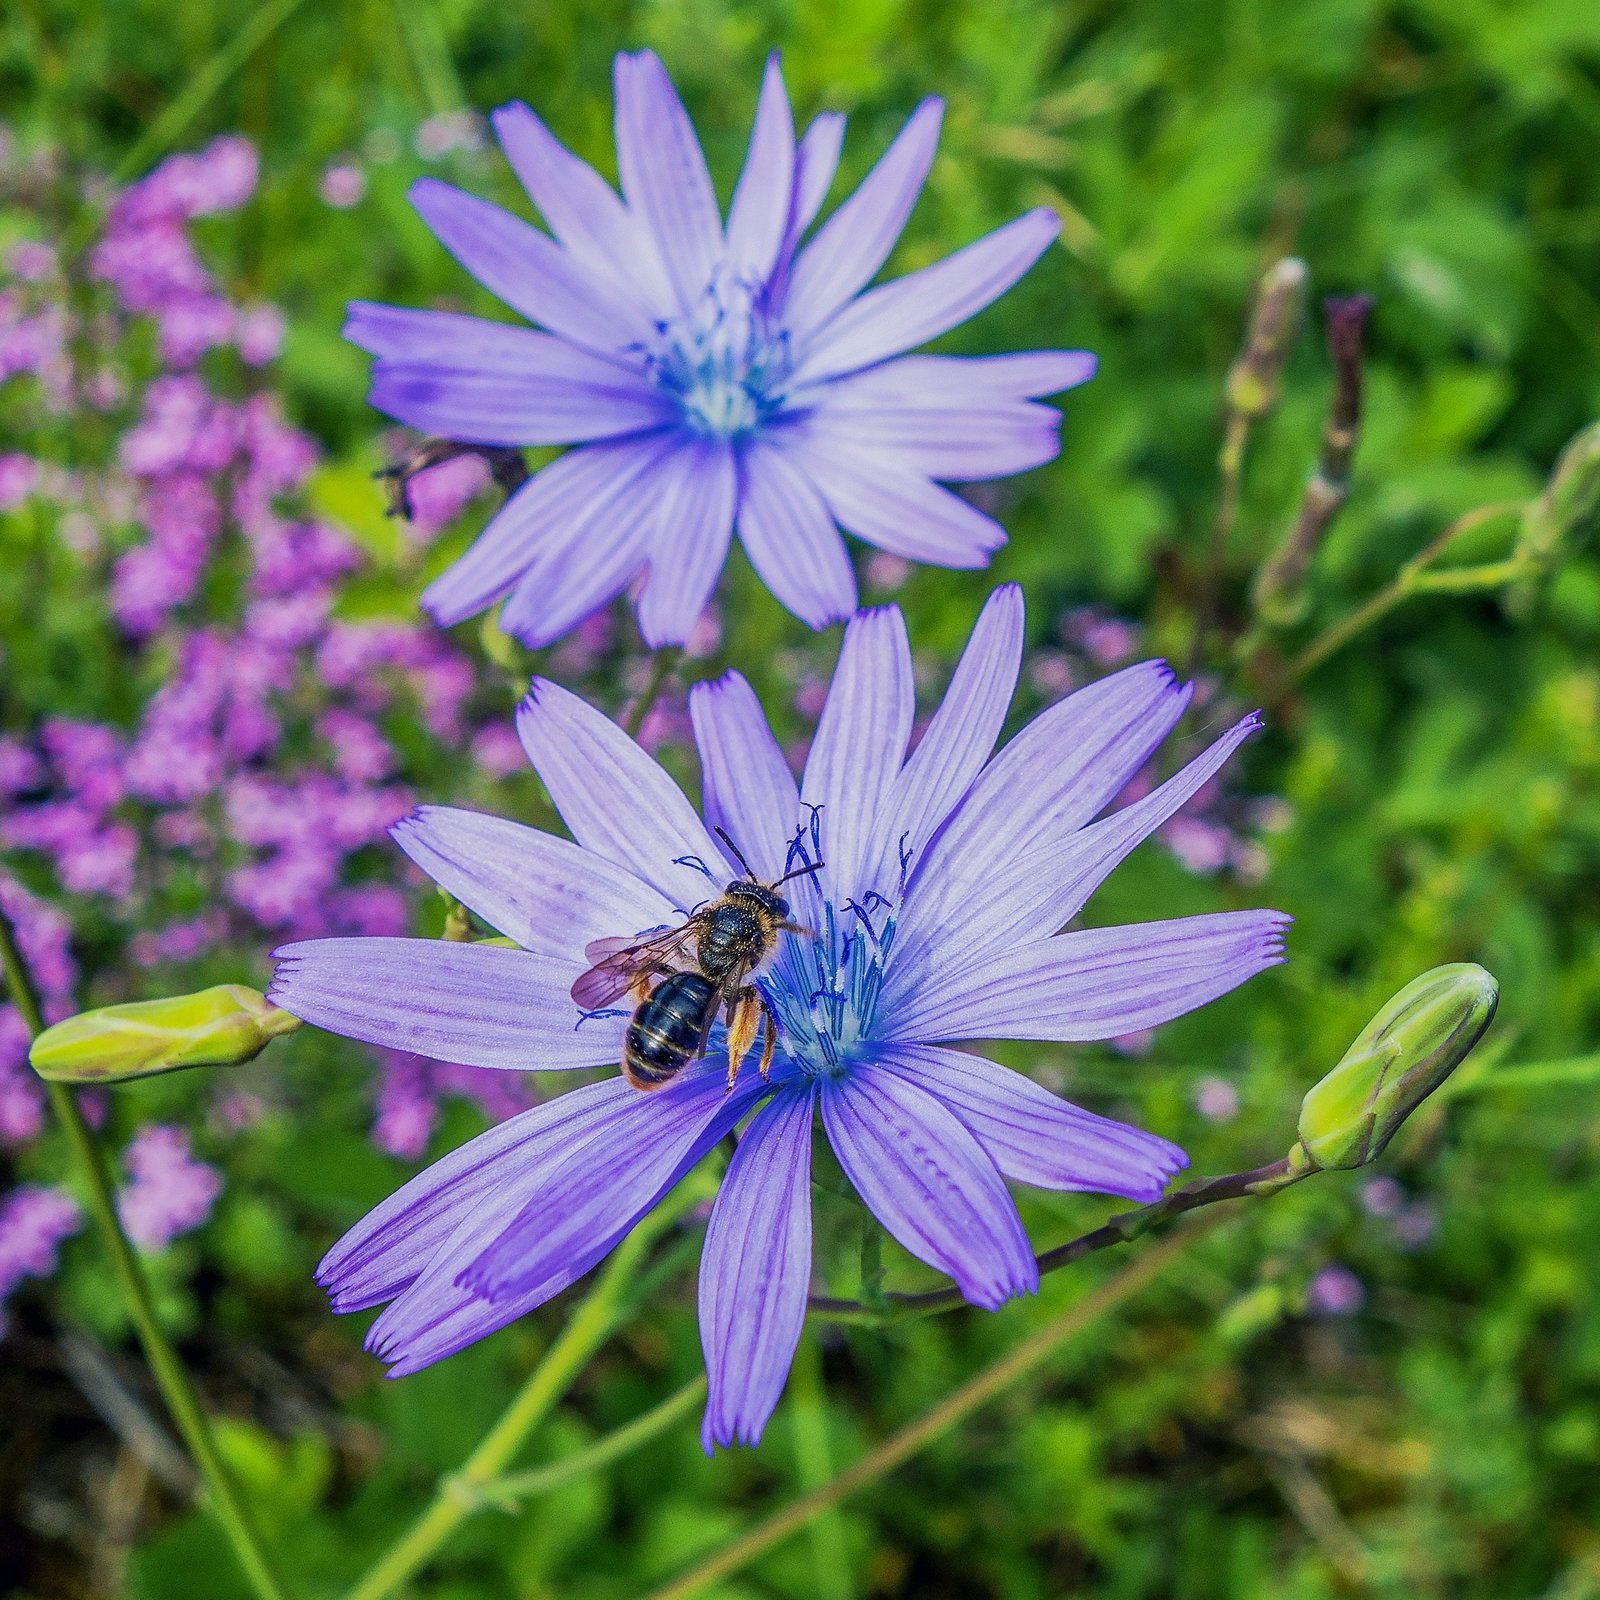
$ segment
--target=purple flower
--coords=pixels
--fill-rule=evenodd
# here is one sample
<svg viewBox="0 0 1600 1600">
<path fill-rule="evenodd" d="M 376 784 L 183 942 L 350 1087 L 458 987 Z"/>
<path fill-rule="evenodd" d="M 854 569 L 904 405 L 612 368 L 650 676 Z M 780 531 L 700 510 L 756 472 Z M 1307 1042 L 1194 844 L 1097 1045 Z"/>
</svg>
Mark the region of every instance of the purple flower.
<svg viewBox="0 0 1600 1600">
<path fill-rule="evenodd" d="M 1057 235 L 1051 211 L 1034 210 L 942 261 L 865 292 L 898 239 L 933 161 L 942 104 L 925 100 L 863 183 L 802 246 L 836 173 L 844 119 L 825 113 L 798 140 L 776 57 L 768 61 L 745 166 L 724 222 L 697 137 L 659 59 L 647 50 L 615 59 L 615 123 L 622 196 L 559 143 L 526 104 L 506 105 L 492 119 L 502 148 L 550 233 L 436 179 L 419 180 L 410 196 L 427 225 L 480 284 L 545 332 L 449 313 L 353 303 L 345 335 L 376 357 L 371 398 L 378 410 L 425 432 L 484 446 L 577 446 L 526 483 L 463 558 L 429 586 L 422 603 L 441 624 L 458 622 L 506 596 L 500 626 L 531 645 L 547 645 L 645 573 L 638 599 L 639 626 L 650 645 L 682 644 L 714 588 L 735 526 L 751 561 L 776 598 L 815 628 L 847 616 L 856 606 L 856 582 L 838 527 L 893 555 L 953 568 L 981 567 L 1006 536 L 997 522 L 938 483 L 986 479 L 1035 467 L 1057 454 L 1059 415 L 1036 400 L 1085 381 L 1095 365 L 1088 353 L 1053 351 L 971 359 L 904 354 L 954 328 L 1009 289 Z"/>
<path fill-rule="evenodd" d="M 332 1248 L 318 1272 L 339 1312 L 390 1303 L 367 1337 L 395 1375 L 415 1372 L 537 1307 L 595 1265 L 695 1163 L 749 1116 L 710 1219 L 700 1277 L 701 1329 L 711 1383 L 705 1442 L 755 1441 L 779 1397 L 802 1324 L 811 1273 L 810 1166 L 814 1112 L 858 1194 L 908 1252 L 954 1279 L 969 1302 L 991 1309 L 1037 1285 L 1037 1268 L 1005 1181 L 1151 1200 L 1186 1158 L 1168 1141 L 1069 1106 L 1022 1075 L 949 1046 L 981 1039 L 1097 1040 L 1166 1022 L 1281 961 L 1285 916 L 1256 910 L 1059 933 L 1113 868 L 1205 782 L 1259 723 L 1252 714 L 1140 802 L 1093 821 L 1178 722 L 1190 694 L 1159 661 L 1131 667 L 1058 702 L 989 759 L 1016 683 L 1023 633 L 1021 592 L 1008 585 L 990 599 L 944 698 L 912 755 L 913 667 L 901 613 L 891 606 L 852 619 L 801 783 L 797 785 L 749 687 L 736 673 L 694 687 L 690 707 L 703 773 L 704 822 L 673 781 L 609 720 L 557 685 L 537 679 L 517 718 L 528 755 L 576 842 L 471 811 L 425 807 L 393 830 L 409 857 L 521 949 L 404 939 L 317 939 L 280 948 L 272 999 L 309 1022 L 355 1038 L 448 1061 L 523 1071 L 605 1066 L 618 1061 L 627 1012 L 581 1013 L 569 995 L 591 941 L 671 925 L 741 874 L 711 830 L 720 826 L 766 880 L 820 859 L 826 866 L 784 890 L 816 939 L 788 937 L 759 984 L 780 1025 L 770 1082 L 748 1061 L 729 1093 L 720 1028 L 706 1057 L 649 1095 L 612 1075 L 525 1112 L 459 1149 L 400 1189 Z"/>
<path fill-rule="evenodd" d="M 174 1238 L 204 1224 L 222 1187 L 217 1170 L 193 1158 L 188 1133 L 179 1127 L 153 1124 L 139 1130 L 123 1154 L 131 1180 L 118 1195 L 118 1209 L 125 1231 L 142 1249 L 153 1252 L 165 1249 Z"/>
<path fill-rule="evenodd" d="M 48 1277 L 54 1272 L 61 1243 L 81 1228 L 82 1216 L 77 1202 L 64 1190 L 24 1184 L 13 1190 L 0 1205 L 0 1308 L 24 1277 Z M 4 1312 L 0 1309 L 0 1334 L 5 1331 Z"/>
</svg>

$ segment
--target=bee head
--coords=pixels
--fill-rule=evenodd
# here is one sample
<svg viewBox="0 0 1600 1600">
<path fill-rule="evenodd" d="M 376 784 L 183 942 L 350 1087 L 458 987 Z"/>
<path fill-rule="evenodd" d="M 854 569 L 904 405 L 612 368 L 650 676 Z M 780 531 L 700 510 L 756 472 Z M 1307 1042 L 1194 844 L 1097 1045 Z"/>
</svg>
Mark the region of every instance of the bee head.
<svg viewBox="0 0 1600 1600">
<path fill-rule="evenodd" d="M 749 881 L 739 881 L 729 885 L 727 891 L 728 897 L 753 903 L 769 916 L 779 921 L 786 920 L 790 914 L 790 906 L 786 899 L 769 886 Z"/>
</svg>

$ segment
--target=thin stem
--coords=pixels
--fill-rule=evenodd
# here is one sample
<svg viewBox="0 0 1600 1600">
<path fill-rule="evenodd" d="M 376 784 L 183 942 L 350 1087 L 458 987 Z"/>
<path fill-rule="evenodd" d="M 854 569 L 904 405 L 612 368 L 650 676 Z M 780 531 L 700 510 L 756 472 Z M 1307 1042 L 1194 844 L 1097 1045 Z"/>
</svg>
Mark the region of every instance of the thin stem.
<svg viewBox="0 0 1600 1600">
<path fill-rule="evenodd" d="M 1244 1172 L 1194 1181 L 1148 1205 L 1115 1216 L 1100 1227 L 1035 1257 L 1042 1276 L 1103 1250 L 1136 1239 L 1180 1214 L 1222 1201 L 1251 1197 L 1266 1198 L 1318 1171 L 1287 1156 L 1279 1161 Z M 887 1294 L 883 1308 L 858 1301 L 815 1296 L 809 1300 L 809 1313 L 820 1320 L 869 1325 L 945 1312 L 968 1304 L 959 1290 L 953 1287 L 916 1294 Z"/>
<path fill-rule="evenodd" d="M 702 1374 L 632 1421 L 620 1427 L 581 1450 L 541 1467 L 488 1480 L 477 1491 L 484 1502 L 509 1511 L 520 1503 L 548 1493 L 572 1481 L 594 1474 L 661 1435 L 690 1413 L 704 1400 L 708 1381 Z"/>
<path fill-rule="evenodd" d="M 1252 428 L 1276 406 L 1283 367 L 1298 331 L 1307 270 L 1304 263 L 1293 257 L 1276 261 L 1259 280 L 1244 341 L 1224 381 L 1225 420 L 1218 462 L 1220 485 L 1217 511 L 1212 525 L 1201 586 L 1194 609 L 1195 620 L 1186 675 L 1192 676 L 1204 654 L 1216 617 L 1228 541 L 1238 514 L 1245 454 Z"/>
<path fill-rule="evenodd" d="M 503 1413 L 458 1471 L 442 1480 L 431 1504 L 346 1595 L 346 1600 L 384 1600 L 425 1565 L 464 1521 L 491 1502 L 487 1490 L 503 1473 L 537 1427 L 546 1419 L 591 1357 L 606 1340 L 625 1314 L 629 1286 L 649 1246 L 699 1196 L 694 1184 L 684 1184 L 670 1201 L 641 1221 L 617 1249 L 596 1284 Z"/>
<path fill-rule="evenodd" d="M 1241 490 L 1244 455 L 1254 418 L 1251 414 L 1238 410 L 1229 410 L 1218 459 L 1219 485 L 1218 506 L 1209 536 L 1201 588 L 1195 608 L 1195 618 L 1185 676 L 1192 676 L 1202 660 L 1215 621 L 1228 542 L 1237 516 Z"/>
<path fill-rule="evenodd" d="M 170 102 L 123 158 L 111 176 L 118 185 L 138 175 L 173 146 L 212 99 L 290 17 L 304 0 L 277 0 L 255 12 L 202 66 L 178 97 Z"/>
<path fill-rule="evenodd" d="M 1133 1296 L 1209 1230 L 1218 1217 L 1188 1227 L 1139 1257 L 995 1362 L 956 1389 L 916 1421 L 899 1430 L 826 1485 L 796 1499 L 702 1561 L 685 1574 L 646 1596 L 644 1600 L 686 1600 L 739 1570 L 853 1494 L 880 1479 L 1047 1361 L 1065 1342 Z"/>
<path fill-rule="evenodd" d="M 670 679 L 681 657 L 681 648 L 674 646 L 664 646 L 652 655 L 650 676 L 641 692 L 629 706 L 621 725 L 631 738 L 637 738 L 647 718 Z"/>
<path fill-rule="evenodd" d="M 1327 346 L 1334 373 L 1334 386 L 1316 467 L 1308 481 L 1296 517 L 1285 539 L 1259 570 L 1252 586 L 1252 603 L 1259 627 L 1283 627 L 1299 619 L 1305 608 L 1304 582 L 1313 560 L 1350 491 L 1350 467 L 1359 432 L 1363 383 L 1362 352 L 1365 326 L 1372 302 L 1368 296 L 1333 297 L 1325 302 Z"/>
<path fill-rule="evenodd" d="M 1498 588 L 1527 573 L 1527 563 L 1514 557 L 1506 562 L 1433 574 L 1427 570 L 1456 540 L 1490 520 L 1524 510 L 1520 502 L 1505 502 L 1479 507 L 1456 519 L 1398 571 L 1392 581 L 1356 609 L 1326 630 L 1293 660 L 1287 674 L 1291 682 L 1304 677 L 1388 613 L 1414 595 L 1429 592 L 1471 592 Z"/>
<path fill-rule="evenodd" d="M 156 1381 L 205 1486 L 205 1503 L 223 1530 L 246 1577 L 261 1600 L 284 1600 L 284 1595 L 218 1451 L 212 1430 L 179 1356 L 158 1321 L 152 1295 L 142 1265 L 121 1224 L 104 1158 L 70 1088 L 47 1080 L 44 1087 L 65 1134 L 86 1191 L 89 1211 L 109 1253 L 131 1318 Z M 9 996 L 32 1037 L 43 1031 L 43 1015 L 9 918 L 0 905 L 0 959 Z"/>
</svg>

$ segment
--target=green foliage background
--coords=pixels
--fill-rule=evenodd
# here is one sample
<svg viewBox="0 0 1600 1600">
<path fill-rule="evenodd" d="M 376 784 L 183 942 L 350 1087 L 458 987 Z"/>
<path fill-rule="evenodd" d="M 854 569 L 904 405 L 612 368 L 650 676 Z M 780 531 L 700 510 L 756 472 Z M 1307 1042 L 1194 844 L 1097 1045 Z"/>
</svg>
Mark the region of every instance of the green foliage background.
<svg viewBox="0 0 1600 1600">
<path fill-rule="evenodd" d="M 1043 0 L 634 5 L 619 0 L 333 0 L 299 7 L 221 85 L 196 91 L 205 65 L 274 8 L 21 0 L 0 15 L 0 105 L 23 135 L 113 170 L 166 107 L 196 92 L 195 116 L 172 142 L 239 130 L 263 149 L 263 185 L 240 217 L 208 226 L 225 282 L 282 304 L 290 410 L 332 452 L 321 491 L 342 514 L 373 521 L 358 487 L 375 460 L 362 360 L 338 340 L 343 301 L 475 303 L 465 279 L 409 212 L 410 136 L 428 114 L 521 96 L 586 156 L 611 171 L 609 58 L 650 44 L 690 105 L 724 195 L 737 169 L 762 62 L 777 47 L 799 112 L 848 110 L 844 180 L 858 178 L 918 98 L 950 102 L 941 154 L 894 265 L 905 270 L 945 253 L 1035 202 L 1063 217 L 1063 240 L 1022 286 L 948 343 L 955 350 L 1090 346 L 1101 374 L 1068 400 L 1061 460 L 1006 488 L 1011 543 L 988 576 L 919 572 L 901 594 L 914 640 L 937 661 L 958 647 L 994 577 L 1020 580 L 1037 641 L 1066 605 L 1095 604 L 1143 620 L 1154 651 L 1185 660 L 1217 491 L 1220 382 L 1236 347 L 1256 274 L 1292 251 L 1320 293 L 1369 291 L 1377 297 L 1355 492 L 1316 568 L 1308 636 L 1379 586 L 1456 515 L 1535 491 L 1562 444 L 1600 411 L 1600 10 L 1582 0 Z M 1328 1177 L 1249 1207 L 1043 1375 L 715 1593 L 731 1597 L 1600 1596 L 1600 569 L 1590 548 L 1573 551 L 1537 612 L 1514 620 L 1489 600 L 1415 601 L 1273 706 L 1268 737 L 1242 759 L 1251 792 L 1285 796 L 1289 829 L 1268 839 L 1271 868 L 1248 890 L 1185 876 L 1167 855 L 1144 850 L 1093 908 L 1097 921 L 1270 903 L 1296 916 L 1289 965 L 1161 1034 L 1152 1054 L 1130 1061 L 1105 1050 L 1018 1053 L 1095 1108 L 1130 1117 L 1184 1143 L 1200 1172 L 1235 1170 L 1281 1154 L 1296 1104 L 1387 994 L 1426 966 L 1470 958 L 1501 980 L 1496 1030 L 1457 1090 L 1428 1107 L 1385 1157 L 1412 1196 L 1438 1213 L 1436 1234 L 1408 1251 L 1360 1202 L 1361 1178 Z M 439 1369 L 386 1385 L 358 1348 L 360 1328 L 328 1316 L 308 1278 L 323 1246 L 404 1175 L 366 1143 L 356 1054 L 302 1035 L 257 1070 L 288 1074 L 296 1116 L 278 1116 L 236 1150 L 226 1199 L 210 1226 L 157 1264 L 205 1387 L 230 1414 L 228 1447 L 296 1593 L 329 1594 L 349 1580 L 456 1466 L 561 1325 L 570 1297 Z M 1115 1268 L 1108 1257 L 1048 1280 L 1040 1302 L 810 1343 L 763 1446 L 706 1460 L 691 1423 L 600 1476 L 511 1515 L 477 1516 L 414 1592 L 434 1600 L 634 1596 L 867 1447 Z M 534 1444 L 544 1461 L 641 1412 L 698 1370 L 691 1269 L 685 1265 L 613 1342 Z M 1237 623 L 1250 574 L 1285 526 L 1313 456 L 1330 385 L 1317 337 L 1298 345 L 1280 406 L 1257 433 L 1226 559 L 1224 618 Z M 147 1600 L 239 1592 L 225 1552 L 198 1514 L 175 1509 L 141 1540 L 127 1581 Z M 739 569 L 720 666 L 734 660 L 782 702 L 787 650 L 830 658 Z M 400 134 L 403 153 L 370 167 L 369 198 L 348 213 L 317 201 L 322 168 L 381 128 Z M 1331 1260 L 1353 1268 L 1369 1291 L 1361 1314 L 1340 1321 L 1301 1315 L 1307 1278 Z M 110 1289 L 82 1243 L 63 1291 L 62 1316 L 120 1333 Z M 1032 1197 L 1024 1214 L 1040 1247 L 1093 1224 L 1103 1202 Z M 516 205 L 512 178 L 493 155 L 453 155 L 447 176 Z M 1214 1073 L 1243 1096 L 1236 1120 L 1218 1128 L 1197 1115 L 1194 1081 Z M 142 1116 L 183 1103 L 183 1082 L 133 1090 Z M 59 680 L 7 685 L 26 713 L 50 708 Z M 62 629 L 80 597 L 51 594 L 29 630 Z M 459 1106 L 435 1152 L 475 1131 Z M 1521 1086 L 1526 1063 L 1577 1063 Z M 399 609 L 415 583 L 368 598 Z"/>
</svg>

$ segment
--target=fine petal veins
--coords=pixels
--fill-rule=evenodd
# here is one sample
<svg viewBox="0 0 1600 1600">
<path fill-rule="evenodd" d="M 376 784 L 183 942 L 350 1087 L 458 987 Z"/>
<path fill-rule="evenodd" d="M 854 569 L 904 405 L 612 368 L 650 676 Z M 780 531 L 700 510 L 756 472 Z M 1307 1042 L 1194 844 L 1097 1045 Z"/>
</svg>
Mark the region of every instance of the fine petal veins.
<svg viewBox="0 0 1600 1600">
<path fill-rule="evenodd" d="M 812 1239 L 810 1196 L 811 1150 L 814 1091 L 807 1089 L 779 1096 L 741 1140 L 727 1170 L 711 1216 L 702 1255 L 699 1288 L 700 1328 L 710 1386 L 702 1430 L 703 1448 L 757 1441 L 781 1394 L 802 1329 L 810 1280 Z"/>
<path fill-rule="evenodd" d="M 731 671 L 719 679 L 695 684 L 690 693 L 691 720 L 702 769 L 703 804 L 707 824 L 725 829 L 757 874 L 768 881 L 776 881 L 788 868 L 787 850 L 800 812 L 797 786 L 780 747 L 772 734 L 753 691 L 742 675 Z"/>
<path fill-rule="evenodd" d="M 772 595 L 815 629 L 845 618 L 856 608 L 856 586 L 844 532 L 906 559 L 959 568 L 981 566 L 1005 538 L 1000 525 L 944 486 L 1032 470 L 1058 453 L 1060 413 L 1038 401 L 1086 379 L 1094 363 L 1085 353 L 1046 352 L 991 358 L 907 357 L 902 352 L 948 331 L 1007 290 L 1041 254 L 1058 226 L 1052 213 L 1035 210 L 922 269 L 869 288 L 893 251 L 931 166 L 940 127 L 940 101 L 923 102 L 859 187 L 813 230 L 839 163 L 845 120 L 823 112 L 799 139 L 777 57 L 766 62 L 748 148 L 724 225 L 701 145 L 661 60 L 647 50 L 615 58 L 615 135 L 621 194 L 561 143 L 529 107 L 517 101 L 493 113 L 497 139 L 547 229 L 433 178 L 413 185 L 412 201 L 437 238 L 484 288 L 545 332 L 455 314 L 352 304 L 346 336 L 373 355 L 371 402 L 381 411 L 432 436 L 485 448 L 566 447 L 490 523 L 475 546 L 428 588 L 423 605 L 446 626 L 503 601 L 496 625 L 534 649 L 549 644 L 618 594 L 633 590 L 642 634 L 652 648 L 684 644 L 716 586 L 734 530 Z"/>
<path fill-rule="evenodd" d="M 1187 1165 L 1187 1158 L 1176 1145 L 1141 1130 L 1089 1113 L 1055 1096 L 1020 1073 L 964 1052 L 927 1045 L 896 1045 L 883 1051 L 881 1066 L 935 1095 L 967 1126 L 1007 1179 L 1050 1190 L 1110 1193 L 1146 1203 L 1158 1197 L 1168 1179 Z"/>
<path fill-rule="evenodd" d="M 536 679 L 517 713 L 517 727 L 529 759 L 579 845 L 632 872 L 684 910 L 721 891 L 717 868 L 721 851 L 674 780 L 621 729 L 570 691 L 545 679 Z"/>
<path fill-rule="evenodd" d="M 1290 919 L 1276 912 L 1245 911 L 1066 933 L 995 957 L 887 1010 L 882 1022 L 890 1038 L 913 1040 L 959 1041 L 994 1038 L 1083 1041 L 1111 1038 L 1166 1022 L 1223 995 L 1256 974 L 1284 961 L 1284 931 Z"/>
<path fill-rule="evenodd" d="M 557 1070 L 601 1065 L 617 1058 L 622 1032 L 618 1019 L 601 1017 L 586 1025 L 569 992 L 582 964 L 519 950 L 419 939 L 363 937 L 318 939 L 283 946 L 273 952 L 277 967 L 268 998 L 305 1022 L 370 1043 L 464 1065 L 523 1071 Z"/>
<path fill-rule="evenodd" d="M 846 1089 L 835 1082 L 823 1084 L 822 1117 L 841 1166 L 869 1208 L 908 1252 L 953 1278 L 969 1302 L 992 1310 L 1019 1293 L 1037 1291 L 1039 1273 L 1014 1205 L 994 1164 L 969 1131 L 942 1102 L 905 1079 L 875 1067 L 859 1070 Z"/>
<path fill-rule="evenodd" d="M 581 963 L 587 943 L 625 928 L 644 929 L 673 919 L 672 904 L 634 874 L 569 841 L 499 817 L 450 807 L 422 807 L 392 827 L 391 836 L 419 868 L 498 932 L 510 937 L 525 950 Z"/>
<path fill-rule="evenodd" d="M 833 681 L 808 758 L 801 794 L 805 803 L 822 807 L 823 875 L 841 904 L 853 895 L 878 813 L 901 767 L 912 728 L 915 690 L 910 649 L 902 616 L 896 607 L 859 613 L 847 627 Z"/>
</svg>

